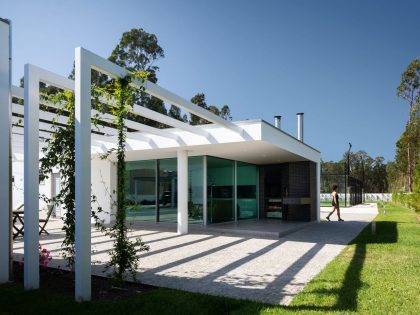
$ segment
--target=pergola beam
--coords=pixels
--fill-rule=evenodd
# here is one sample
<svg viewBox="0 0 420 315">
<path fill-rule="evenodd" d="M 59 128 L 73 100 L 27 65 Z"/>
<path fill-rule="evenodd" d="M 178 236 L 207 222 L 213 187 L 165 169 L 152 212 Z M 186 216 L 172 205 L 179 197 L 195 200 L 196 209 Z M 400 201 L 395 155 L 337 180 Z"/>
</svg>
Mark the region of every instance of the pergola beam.
<svg viewBox="0 0 420 315">
<path fill-rule="evenodd" d="M 194 115 L 199 116 L 211 122 L 230 130 L 243 136 L 244 130 L 240 127 L 231 122 L 224 119 L 212 113 L 207 110 L 202 108 L 162 87 L 156 84 L 149 81 L 145 81 L 144 85 L 147 93 L 160 99 L 164 101 L 174 105 L 187 111 Z M 137 85 L 141 84 L 137 81 Z"/>
<path fill-rule="evenodd" d="M 170 104 L 172 104 L 185 110 L 193 114 L 201 117 L 209 121 L 222 126 L 242 136 L 244 135 L 244 130 L 235 124 L 220 117 L 179 96 L 160 86 L 147 80 L 142 84 L 139 80 L 134 79 L 131 84 L 139 88 L 139 87 L 144 86 L 145 92 Z M 131 74 L 129 71 L 87 50 L 83 49 L 84 53 L 92 62 L 91 68 L 114 78 L 123 77 Z"/>
</svg>

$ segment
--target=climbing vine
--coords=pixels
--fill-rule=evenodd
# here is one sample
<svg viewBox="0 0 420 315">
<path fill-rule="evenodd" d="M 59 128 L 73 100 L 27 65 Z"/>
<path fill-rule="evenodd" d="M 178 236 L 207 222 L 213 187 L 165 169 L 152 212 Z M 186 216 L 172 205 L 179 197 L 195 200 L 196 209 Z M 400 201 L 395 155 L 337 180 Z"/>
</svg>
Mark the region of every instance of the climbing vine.
<svg viewBox="0 0 420 315">
<path fill-rule="evenodd" d="M 52 202 L 57 206 L 62 205 L 66 210 L 63 216 L 63 225 L 62 229 L 65 233 L 64 239 L 62 244 L 63 256 L 66 260 L 69 267 L 73 268 L 75 260 L 75 110 L 74 93 L 70 91 L 55 91 L 55 93 L 42 94 L 42 98 L 44 102 L 49 102 L 51 106 L 41 105 L 42 109 L 55 112 L 56 116 L 52 121 L 52 128 L 53 132 L 51 138 L 46 140 L 47 146 L 42 149 L 43 156 L 40 160 L 40 178 L 48 177 L 54 169 L 58 169 L 60 173 L 61 185 L 60 191 L 54 198 L 50 199 L 43 196 L 46 202 Z M 92 208 L 91 215 L 97 228 L 104 232 L 105 229 L 103 223 L 97 215 L 104 210 L 98 205 L 95 211 Z M 91 197 L 92 205 L 96 203 L 96 198 L 93 194 Z M 60 120 L 59 117 L 64 118 L 65 121 Z"/>
<path fill-rule="evenodd" d="M 104 89 L 98 89 L 105 94 L 108 100 L 113 99 L 115 105 L 107 107 L 107 111 L 116 117 L 114 123 L 118 131 L 117 149 L 108 151 L 104 158 L 115 151 L 117 162 L 117 191 L 115 223 L 110 229 L 108 233 L 114 240 L 114 244 L 113 249 L 110 253 L 111 259 L 106 267 L 114 269 L 112 273 L 114 280 L 120 283 L 124 280 L 125 272 L 130 272 L 135 280 L 135 274 L 138 267 L 139 259 L 138 253 L 149 250 L 149 246 L 143 243 L 140 237 L 130 241 L 127 235 L 128 230 L 126 222 L 126 168 L 125 163 L 126 141 L 126 118 L 133 106 L 138 94 L 144 91 L 144 88 L 136 89 L 130 86 L 131 80 L 135 77 L 143 83 L 147 76 L 146 72 L 143 71 L 109 82 Z"/>
</svg>

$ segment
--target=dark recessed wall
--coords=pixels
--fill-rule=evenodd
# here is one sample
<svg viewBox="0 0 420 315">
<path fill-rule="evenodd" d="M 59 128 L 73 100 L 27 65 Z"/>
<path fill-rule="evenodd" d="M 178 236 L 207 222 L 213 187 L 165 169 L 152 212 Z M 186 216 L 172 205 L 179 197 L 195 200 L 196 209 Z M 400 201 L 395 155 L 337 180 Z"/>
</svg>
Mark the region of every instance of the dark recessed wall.
<svg viewBox="0 0 420 315">
<path fill-rule="evenodd" d="M 307 161 L 303 162 L 294 162 L 271 165 L 264 165 L 260 166 L 260 192 L 260 218 L 264 218 L 266 213 L 268 198 L 280 198 L 284 201 L 288 199 L 289 204 L 283 203 L 283 219 L 294 221 L 307 221 L 316 220 L 317 207 L 316 184 L 316 164 L 312 162 Z M 303 200 L 300 198 L 305 198 L 305 204 L 293 204 L 294 201 L 290 198 L 295 198 L 298 200 Z M 307 202 L 308 198 L 311 201 Z"/>
</svg>

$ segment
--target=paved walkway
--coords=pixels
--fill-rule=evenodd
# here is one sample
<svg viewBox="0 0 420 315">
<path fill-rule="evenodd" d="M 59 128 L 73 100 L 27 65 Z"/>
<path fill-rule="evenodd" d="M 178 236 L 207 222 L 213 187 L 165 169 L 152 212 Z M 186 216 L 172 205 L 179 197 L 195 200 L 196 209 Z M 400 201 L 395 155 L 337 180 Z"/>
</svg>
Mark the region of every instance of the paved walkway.
<svg viewBox="0 0 420 315">
<path fill-rule="evenodd" d="M 324 222 L 308 225 L 304 228 L 280 238 L 268 238 L 210 233 L 203 231 L 181 236 L 173 232 L 151 226 L 146 230 L 137 230 L 130 232 L 130 237 L 141 236 L 143 241 L 150 245 L 150 251 L 141 255 L 138 279 L 143 283 L 189 291 L 258 301 L 273 304 L 289 304 L 293 297 L 301 291 L 313 277 L 321 271 L 377 214 L 376 205 L 364 205 L 345 209 L 341 212 L 345 222 Z M 108 253 L 112 246 L 112 242 L 100 233 L 92 229 L 92 249 L 93 273 L 103 275 L 102 271 L 109 258 Z M 50 236 L 42 237 L 41 244 L 52 252 L 54 258 L 51 264 L 55 266 L 64 265 L 64 261 L 60 258 L 60 248 L 62 237 L 59 219 L 49 225 Z M 22 239 L 14 243 L 15 259 L 20 259 L 23 252 Z M 322 208 L 321 217 L 325 218 L 330 208 Z"/>
</svg>

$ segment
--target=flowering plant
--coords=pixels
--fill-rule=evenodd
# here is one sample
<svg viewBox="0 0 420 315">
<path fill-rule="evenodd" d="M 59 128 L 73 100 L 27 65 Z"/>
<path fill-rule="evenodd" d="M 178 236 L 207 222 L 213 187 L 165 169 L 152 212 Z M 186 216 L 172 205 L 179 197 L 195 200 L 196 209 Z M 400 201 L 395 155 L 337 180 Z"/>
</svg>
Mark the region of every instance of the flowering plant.
<svg viewBox="0 0 420 315">
<path fill-rule="evenodd" d="M 39 246 L 39 263 L 41 267 L 47 267 L 49 262 L 52 258 L 49 251 L 45 248 L 43 248 L 40 244 Z"/>
</svg>

